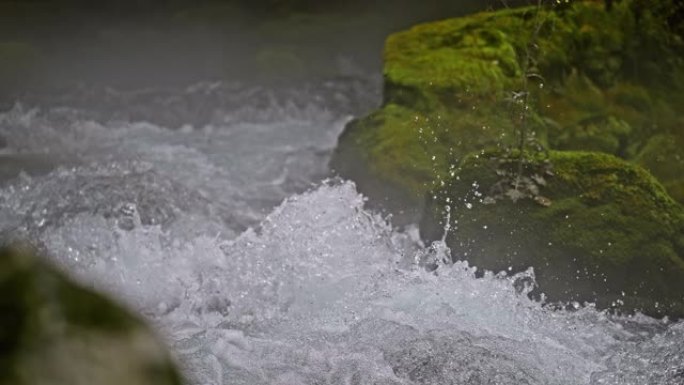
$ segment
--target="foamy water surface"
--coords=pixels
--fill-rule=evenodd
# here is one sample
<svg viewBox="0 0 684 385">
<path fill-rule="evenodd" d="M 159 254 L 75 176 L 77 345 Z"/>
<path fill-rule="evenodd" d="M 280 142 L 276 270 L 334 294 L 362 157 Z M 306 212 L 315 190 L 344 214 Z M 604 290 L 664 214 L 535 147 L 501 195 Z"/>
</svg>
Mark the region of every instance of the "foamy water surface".
<svg viewBox="0 0 684 385">
<path fill-rule="evenodd" d="M 684 325 L 641 316 L 616 318 L 585 306 L 574 311 L 553 311 L 525 296 L 533 279 L 533 270 L 514 276 L 490 274 L 475 279 L 476 268 L 462 262 L 428 271 L 421 265 L 426 261 L 440 261 L 447 250 L 443 244 L 421 245 L 415 228 L 396 230 L 382 216 L 364 209 L 364 201 L 351 182 L 328 179 L 327 161 L 350 114 L 325 103 L 293 106 L 277 99 L 251 110 L 215 112 L 213 120 L 200 126 L 189 124 L 173 130 L 152 122 L 96 118 L 76 108 L 33 109 L 19 106 L 0 116 L 0 134 L 9 142 L 1 157 L 31 159 L 36 165 L 4 182 L 0 191 L 0 235 L 30 239 L 81 282 L 111 294 L 146 316 L 168 340 L 190 384 L 684 384 Z"/>
</svg>

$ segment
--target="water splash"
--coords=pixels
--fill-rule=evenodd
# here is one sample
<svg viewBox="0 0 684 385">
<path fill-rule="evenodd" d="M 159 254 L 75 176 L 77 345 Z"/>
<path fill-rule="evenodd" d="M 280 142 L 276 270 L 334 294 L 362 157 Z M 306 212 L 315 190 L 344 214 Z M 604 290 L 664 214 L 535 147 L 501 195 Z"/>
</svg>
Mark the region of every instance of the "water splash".
<svg viewBox="0 0 684 385">
<path fill-rule="evenodd" d="M 75 154 L 75 165 L 64 164 L 42 175 L 24 175 L 0 187 L 0 234 L 27 236 L 50 252 L 50 257 L 83 283 L 116 296 L 148 318 L 167 337 L 191 384 L 655 384 L 682 383 L 684 327 L 640 316 L 625 318 L 610 316 L 587 306 L 573 311 L 554 311 L 525 296 L 534 281 L 533 270 L 513 276 L 482 273 L 465 262 L 444 263 L 445 244 L 421 245 L 414 228 L 399 233 L 382 218 L 364 209 L 364 199 L 349 182 L 329 181 L 310 187 L 319 176 L 344 120 L 321 115 L 312 122 L 235 123 L 212 130 L 169 131 L 148 123 L 99 124 L 72 114 L 62 123 L 49 113 L 16 110 L 0 117 L 0 129 L 14 152 Z M 285 158 L 290 170 L 279 168 Z"/>
<path fill-rule="evenodd" d="M 139 225 L 129 230 L 121 229 L 116 219 L 90 213 L 80 214 L 46 231 L 41 238 L 61 263 L 68 263 L 83 281 L 114 294 L 148 316 L 168 337 L 193 384 L 368 384 L 568 384 L 667 383 L 677 376 L 675 357 L 680 354 L 681 324 L 666 328 L 661 332 L 643 333 L 649 328 L 627 328 L 625 323 L 587 307 L 576 312 L 552 311 L 529 299 L 514 284 L 521 276 L 496 276 L 490 273 L 475 279 L 476 269 L 462 262 L 429 270 L 415 260 L 430 249 L 406 248 L 408 235 L 396 233 L 383 219 L 363 210 L 363 200 L 350 183 L 329 183 L 307 193 L 291 197 L 267 216 L 257 229 L 247 231 L 233 239 L 200 236 L 182 241 L 158 225 Z M 641 325 L 659 324 L 645 317 L 629 321 Z M 655 375 L 650 368 L 658 365 L 672 374 Z M 648 368 L 639 360 L 650 358 Z"/>
</svg>

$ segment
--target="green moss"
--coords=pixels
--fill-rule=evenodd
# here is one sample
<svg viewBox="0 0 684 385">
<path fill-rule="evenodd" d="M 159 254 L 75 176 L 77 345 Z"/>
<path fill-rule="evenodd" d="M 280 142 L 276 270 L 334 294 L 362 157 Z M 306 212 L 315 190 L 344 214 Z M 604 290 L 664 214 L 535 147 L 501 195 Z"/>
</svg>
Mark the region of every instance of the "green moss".
<svg viewBox="0 0 684 385">
<path fill-rule="evenodd" d="M 421 94 L 448 92 L 460 98 L 491 99 L 503 96 L 504 91 L 519 83 L 522 72 L 519 63 L 518 52 L 524 48 L 525 18 L 533 9 L 528 8 L 514 11 L 503 11 L 497 14 L 483 13 L 463 18 L 419 25 L 407 31 L 394 34 L 388 38 L 385 49 L 385 62 L 384 77 L 389 88 L 396 87 L 410 88 Z M 385 96 L 391 101 L 392 94 Z M 519 31 L 515 34 L 510 32 Z"/>
<path fill-rule="evenodd" d="M 554 148 L 565 150 L 575 150 L 598 151 L 610 154 L 619 154 L 624 152 L 624 144 L 631 131 L 631 126 L 627 123 L 612 116 L 605 117 L 601 116 L 587 119 L 579 122 L 576 126 L 560 130 L 554 138 Z"/>
<path fill-rule="evenodd" d="M 678 136 L 667 134 L 661 134 L 654 136 L 647 141 L 645 146 L 641 149 L 635 158 L 635 162 L 647 169 L 661 181 L 671 196 L 680 202 L 684 202 L 684 150 L 684 135 Z"/>
<path fill-rule="evenodd" d="M 341 174 L 354 179 L 361 190 L 373 198 L 385 199 L 387 195 L 398 195 L 388 190 L 404 190 L 402 201 L 396 202 L 398 206 L 420 206 L 425 193 L 439 183 L 448 174 L 457 154 L 463 154 L 484 147 L 494 146 L 508 141 L 508 133 L 512 130 L 510 120 L 493 109 L 478 109 L 456 112 L 442 108 L 429 115 L 398 105 L 390 103 L 367 117 L 352 122 L 340 139 L 331 164 L 333 168 Z M 387 184 L 387 189 L 370 186 Z M 378 188 L 384 191 L 373 191 Z"/>
<path fill-rule="evenodd" d="M 497 170 L 517 168 L 517 162 L 509 160 L 497 151 L 465 158 L 457 175 L 433 194 L 437 199 L 429 202 L 421 229 L 428 238 L 439 238 L 442 232 L 444 211 L 447 202 L 455 202 L 451 213 L 452 225 L 456 230 L 449 234 L 447 241 L 458 259 L 463 258 L 484 269 L 506 270 L 509 266 L 516 270 L 534 266 L 541 289 L 552 300 L 596 301 L 600 307 L 611 307 L 616 300 L 624 301 L 626 310 L 639 309 L 655 315 L 684 315 L 684 305 L 681 294 L 684 290 L 684 250 L 680 239 L 684 231 L 684 210 L 646 170 L 610 155 L 590 152 L 553 152 L 549 154 L 554 176 L 547 176 L 539 194 L 550 200 L 551 206 L 541 205 L 530 199 L 514 202 L 503 198 L 490 205 L 486 197 L 493 194 L 490 189 L 501 177 Z M 525 169 L 528 174 L 544 160 L 539 154 L 527 160 Z"/>
</svg>

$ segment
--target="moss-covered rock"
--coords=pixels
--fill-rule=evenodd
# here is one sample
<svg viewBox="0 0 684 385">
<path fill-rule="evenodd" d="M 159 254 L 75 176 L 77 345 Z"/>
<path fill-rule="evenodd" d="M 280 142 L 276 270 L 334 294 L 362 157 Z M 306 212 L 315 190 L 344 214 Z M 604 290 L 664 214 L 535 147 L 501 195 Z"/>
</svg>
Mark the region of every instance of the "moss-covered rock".
<svg viewBox="0 0 684 385">
<path fill-rule="evenodd" d="M 397 104 L 389 103 L 381 109 L 362 119 L 351 121 L 340 138 L 331 166 L 335 171 L 354 180 L 359 190 L 369 196 L 372 204 L 377 203 L 394 214 L 396 223 L 415 221 L 421 209 L 425 192 L 436 185 L 452 171 L 454 155 L 467 153 L 476 149 L 496 145 L 507 136 L 510 128 L 510 121 L 495 112 L 488 115 L 485 111 L 453 111 L 442 107 L 436 114 L 425 114 Z"/>
<path fill-rule="evenodd" d="M 684 122 L 682 122 L 681 134 L 678 136 L 667 134 L 661 134 L 651 137 L 646 143 L 634 159 L 638 164 L 650 171 L 653 175 L 659 179 L 673 198 L 680 202 L 684 202 L 684 154 L 682 149 L 684 149 Z"/>
<path fill-rule="evenodd" d="M 352 122 L 341 137 L 330 166 L 343 176 L 355 180 L 361 191 L 377 201 L 386 201 L 390 190 L 400 189 L 405 199 L 399 206 L 414 207 L 421 205 L 423 195 L 443 175 L 449 172 L 446 155 L 454 152 L 465 154 L 482 146 L 500 142 L 512 131 L 505 91 L 519 83 L 522 71 L 518 62 L 515 35 L 502 32 L 496 25 L 501 18 L 491 13 L 483 13 L 474 16 L 420 25 L 406 31 L 391 35 L 386 42 L 384 76 L 385 80 L 383 108 L 369 116 Z M 512 29 L 523 29 L 524 17 L 505 18 Z M 530 10 L 500 11 L 505 15 L 526 15 Z M 348 167 L 354 161 L 359 167 Z"/>
<path fill-rule="evenodd" d="M 522 176 L 536 181 L 537 191 L 516 201 L 495 190 L 506 175 L 517 175 L 519 164 L 515 158 L 498 151 L 468 157 L 462 161 L 455 176 L 428 198 L 428 207 L 421 226 L 422 235 L 429 239 L 441 239 L 448 205 L 451 229 L 446 237 L 456 259 L 464 259 L 481 268 L 497 271 L 519 271 L 533 266 L 542 291 L 553 301 L 592 301 L 602 308 L 615 307 L 627 310 L 641 310 L 649 314 L 684 316 L 684 210 L 646 170 L 608 154 L 564 151 L 525 157 Z"/>
<path fill-rule="evenodd" d="M 451 165 L 445 153 L 460 157 L 494 142 L 503 147 L 510 146 L 515 136 L 515 99 L 525 92 L 529 93 L 527 129 L 539 143 L 553 149 L 601 151 L 629 160 L 645 159 L 644 150 L 654 135 L 681 135 L 680 109 L 684 102 L 684 42 L 672 23 L 668 24 L 667 0 L 657 0 L 658 6 L 644 7 L 637 1 L 625 0 L 614 5 L 608 13 L 600 2 L 577 2 L 561 8 L 530 7 L 481 13 L 465 17 L 423 24 L 390 36 L 385 45 L 384 102 L 381 110 L 353 122 L 342 136 L 331 164 L 341 175 L 358 182 L 362 192 L 379 201 L 388 199 L 387 189 L 403 189 L 400 195 L 408 197 L 401 206 L 417 206 L 427 191 L 439 184 Z M 661 180 L 678 200 L 679 178 Z M 359 154 L 356 168 L 345 167 L 350 153 Z M 667 173 L 654 169 L 660 165 L 652 162 L 647 167 L 659 177 Z M 672 149 L 674 156 L 684 158 L 684 146 Z M 385 187 L 380 189 L 366 189 L 370 185 Z"/>
<path fill-rule="evenodd" d="M 390 36 L 386 42 L 384 76 L 385 82 L 383 107 L 368 116 L 351 122 L 341 137 L 330 166 L 344 177 L 353 179 L 373 203 L 401 215 L 395 225 L 416 220 L 423 213 L 421 231 L 427 239 L 440 239 L 444 232 L 445 207 L 450 207 L 451 228 L 446 240 L 456 255 L 486 269 L 519 271 L 533 265 L 543 292 L 553 301 L 596 301 L 601 308 L 615 306 L 629 310 L 640 309 L 650 314 L 684 316 L 684 208 L 684 127 L 680 109 L 684 104 L 684 26 L 671 0 L 640 1 L 623 0 L 607 11 L 600 1 L 574 1 L 555 8 L 518 8 L 423 24 Z M 524 128 L 529 135 L 528 154 L 522 163 L 515 161 L 518 135 Z"/>
<path fill-rule="evenodd" d="M 0 385 L 49 385 L 121 384 L 144 385 L 181 384 L 180 377 L 162 344 L 140 320 L 108 299 L 73 283 L 61 273 L 27 250 L 2 248 L 0 252 L 0 359 Z"/>
</svg>

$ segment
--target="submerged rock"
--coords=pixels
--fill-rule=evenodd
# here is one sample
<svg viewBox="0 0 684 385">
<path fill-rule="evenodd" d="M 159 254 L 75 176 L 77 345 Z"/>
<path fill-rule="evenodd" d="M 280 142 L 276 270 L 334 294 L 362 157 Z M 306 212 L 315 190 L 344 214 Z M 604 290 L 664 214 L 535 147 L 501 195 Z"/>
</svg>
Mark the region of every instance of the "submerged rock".
<svg viewBox="0 0 684 385">
<path fill-rule="evenodd" d="M 0 366 L 0 384 L 15 385 L 103 385 L 107 384 L 156 385 L 181 385 L 181 379 L 164 346 L 142 321 L 102 295 L 95 293 L 72 282 L 60 272 L 27 250 L 2 248 L 0 252 Z"/>
<path fill-rule="evenodd" d="M 514 187 L 519 165 L 517 160 L 500 152 L 488 152 L 483 155 L 469 156 L 462 162 L 458 173 L 428 199 L 428 207 L 421 226 L 422 235 L 429 239 L 440 239 L 444 232 L 445 220 L 449 218 L 452 231 L 447 234 L 447 243 L 452 246 L 454 259 L 464 259 L 483 269 L 517 272 L 533 265 L 540 290 L 552 301 L 593 301 L 601 308 L 616 308 L 627 311 L 640 310 L 648 314 L 684 316 L 684 210 L 646 170 L 610 155 L 588 152 L 554 152 L 546 158 L 541 155 L 525 158 L 518 190 Z"/>
<path fill-rule="evenodd" d="M 139 226 L 161 226 L 166 229 L 173 225 L 184 214 L 207 216 L 213 215 L 221 219 L 233 218 L 228 209 L 219 205 L 215 205 L 200 192 L 187 188 L 176 181 L 150 169 L 148 165 L 134 162 L 102 166 L 91 166 L 68 169 L 60 168 L 45 176 L 23 179 L 10 185 L 6 192 L 4 204 L 0 212 L 8 218 L 16 214 L 22 218 L 18 227 L 34 237 L 51 227 L 58 226 L 83 213 L 98 215 L 116 221 L 119 228 L 127 231 Z M 48 166 L 30 158 L 23 157 L 18 160 L 33 160 L 35 170 L 39 170 L 37 166 Z M 19 190 L 23 192 L 19 197 L 12 193 Z M 0 166 L 0 177 L 4 168 Z"/>
</svg>

